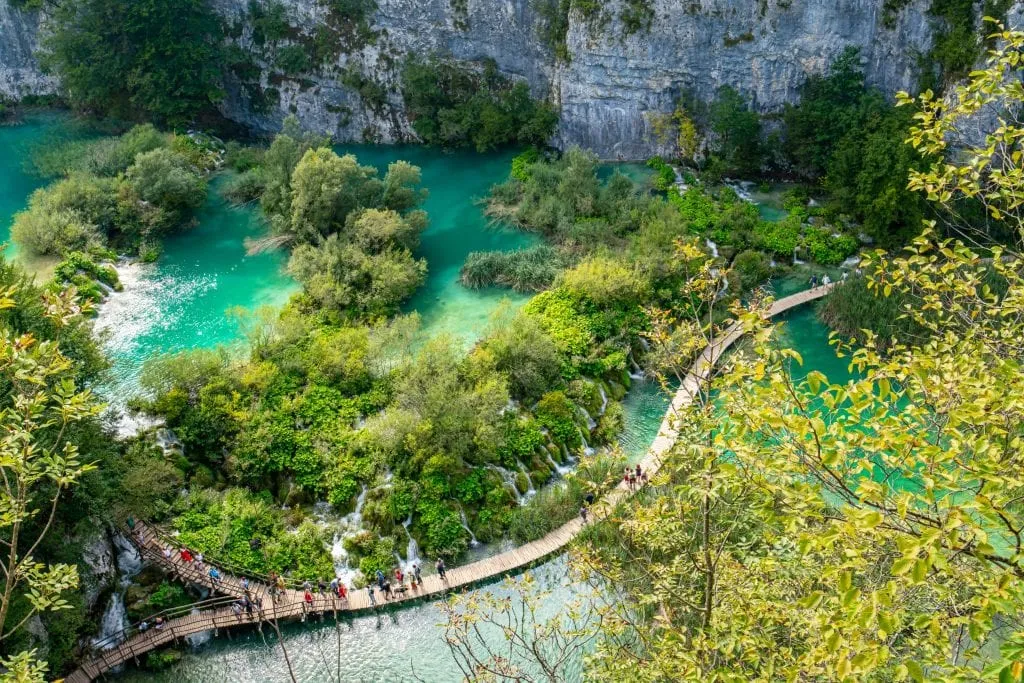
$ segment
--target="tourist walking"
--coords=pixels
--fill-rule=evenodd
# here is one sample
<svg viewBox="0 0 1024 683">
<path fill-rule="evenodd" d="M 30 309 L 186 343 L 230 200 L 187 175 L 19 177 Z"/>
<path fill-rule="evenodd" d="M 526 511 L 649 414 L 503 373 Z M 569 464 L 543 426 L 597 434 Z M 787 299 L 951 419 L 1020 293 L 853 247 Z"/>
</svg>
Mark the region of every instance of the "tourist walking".
<svg viewBox="0 0 1024 683">
<path fill-rule="evenodd" d="M 240 578 L 240 586 L 247 594 L 249 591 L 250 584 L 248 578 L 244 576 Z"/>
<path fill-rule="evenodd" d="M 191 552 L 187 548 L 183 547 L 180 551 L 180 558 L 183 562 L 187 563 L 191 563 L 193 559 Z"/>
<path fill-rule="evenodd" d="M 415 577 L 418 584 L 422 584 L 421 567 L 419 563 L 415 563 L 413 567 L 413 573 Z"/>
<path fill-rule="evenodd" d="M 376 601 L 374 592 L 374 588 L 372 584 L 368 584 L 367 587 L 368 594 L 371 606 L 376 607 Z"/>
<path fill-rule="evenodd" d="M 313 603 L 313 596 L 311 591 L 308 588 L 304 589 L 303 602 L 303 608 L 304 612 L 311 610 Z"/>
<path fill-rule="evenodd" d="M 204 563 L 204 556 L 201 552 L 196 554 L 194 559 L 195 565 L 199 571 L 204 571 L 205 566 Z"/>
<path fill-rule="evenodd" d="M 588 510 L 585 505 L 580 508 L 580 515 L 584 524 L 586 524 L 588 520 Z"/>
<path fill-rule="evenodd" d="M 242 607 L 239 601 L 234 601 L 231 606 L 231 609 L 236 618 L 241 619 Z"/>
<path fill-rule="evenodd" d="M 391 583 L 385 579 L 382 589 L 386 600 L 390 600 L 393 596 Z"/>
<path fill-rule="evenodd" d="M 208 574 L 211 580 L 211 585 L 216 585 L 221 583 L 222 581 L 220 573 L 216 567 L 210 567 Z"/>
<path fill-rule="evenodd" d="M 438 558 L 436 565 L 436 569 L 442 581 L 446 581 L 446 567 L 443 558 Z"/>
<path fill-rule="evenodd" d="M 333 596 L 337 598 L 338 591 L 339 579 L 336 577 L 332 579 L 329 585 L 330 590 Z"/>
<path fill-rule="evenodd" d="M 404 575 L 400 567 L 396 568 L 394 573 L 397 584 L 400 586 L 404 585 Z"/>
<path fill-rule="evenodd" d="M 822 286 L 828 287 L 831 283 L 831 279 L 827 273 L 823 276 L 822 281 Z"/>
<path fill-rule="evenodd" d="M 347 588 L 343 582 L 339 581 L 337 592 L 339 598 L 343 601 L 347 601 Z"/>
<path fill-rule="evenodd" d="M 322 578 L 320 578 L 317 585 L 318 587 L 318 594 L 321 596 L 326 596 L 327 584 Z"/>
<path fill-rule="evenodd" d="M 279 596 L 283 596 L 286 589 L 286 585 L 283 576 L 279 575 L 277 577 L 277 592 Z"/>
<path fill-rule="evenodd" d="M 812 275 L 810 278 L 810 289 L 813 290 L 817 288 L 818 284 L 818 280 L 816 275 Z"/>
</svg>

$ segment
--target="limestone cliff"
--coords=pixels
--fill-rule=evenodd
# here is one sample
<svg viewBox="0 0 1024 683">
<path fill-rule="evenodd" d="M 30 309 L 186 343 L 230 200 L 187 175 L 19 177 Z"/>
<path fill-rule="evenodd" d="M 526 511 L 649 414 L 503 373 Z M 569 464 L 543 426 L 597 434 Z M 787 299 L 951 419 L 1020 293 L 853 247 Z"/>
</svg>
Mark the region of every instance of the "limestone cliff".
<svg viewBox="0 0 1024 683">
<path fill-rule="evenodd" d="M 560 145 L 581 144 L 608 158 L 643 158 L 657 149 L 650 135 L 649 113 L 670 111 L 683 91 L 707 99 L 722 85 L 731 85 L 751 99 L 757 109 L 770 112 L 796 99 L 798 88 L 808 74 L 820 72 L 847 46 L 859 46 L 870 82 L 889 92 L 914 87 L 917 55 L 929 49 L 934 22 L 926 13 L 930 0 L 909 0 L 894 16 L 884 16 L 885 0 L 606 0 L 596 15 L 582 17 L 577 9 L 569 13 L 559 58 L 552 40 L 542 40 L 538 0 L 378 0 L 362 33 L 350 26 L 334 31 L 336 45 L 307 70 L 284 76 L 278 55 L 290 45 L 314 46 L 320 38 L 320 28 L 338 23 L 324 0 L 283 0 L 290 31 L 270 44 L 254 32 L 249 0 L 213 0 L 216 10 L 226 18 L 232 41 L 249 62 L 229 79 L 225 115 L 266 133 L 276 131 L 289 112 L 297 115 L 305 127 L 346 140 L 398 141 L 413 138 L 397 89 L 400 66 L 406 55 L 439 53 L 461 60 L 494 59 L 502 72 L 527 81 L 536 95 L 550 97 L 561 113 L 556 140 Z M 0 93 L 49 92 L 53 81 L 40 75 L 31 56 L 36 34 L 35 16 L 19 13 L 0 0 Z M 629 5 L 643 7 L 646 26 L 628 29 L 622 15 Z"/>
<path fill-rule="evenodd" d="M 33 12 L 24 12 L 11 7 L 7 0 L 0 0 L 0 98 L 18 99 L 27 95 L 37 95 L 54 93 L 56 89 L 56 82 L 51 78 L 42 74 L 34 53 L 37 49 L 38 15 Z"/>
</svg>

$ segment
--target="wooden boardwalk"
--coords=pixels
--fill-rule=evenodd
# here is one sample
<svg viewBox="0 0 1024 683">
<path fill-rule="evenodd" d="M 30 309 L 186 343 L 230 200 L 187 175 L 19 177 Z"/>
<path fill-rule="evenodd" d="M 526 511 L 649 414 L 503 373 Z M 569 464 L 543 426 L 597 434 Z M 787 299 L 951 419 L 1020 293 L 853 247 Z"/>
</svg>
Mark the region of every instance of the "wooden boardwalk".
<svg viewBox="0 0 1024 683">
<path fill-rule="evenodd" d="M 436 575 L 426 576 L 416 590 L 410 588 L 387 601 L 378 590 L 376 603 L 372 605 L 367 589 L 352 590 L 344 601 L 314 594 L 314 603 L 307 608 L 301 591 L 289 589 L 276 601 L 271 600 L 266 586 L 254 581 L 250 586 L 250 595 L 262 598 L 262 609 L 236 615 L 229 606 L 207 610 L 168 620 L 159 629 L 154 626 L 96 654 L 65 679 L 70 683 L 85 683 L 128 661 L 137 661 L 148 652 L 196 633 L 227 630 L 278 620 L 284 621 L 337 613 L 350 614 L 435 597 L 531 566 L 564 548 L 581 530 L 583 523 L 578 516 L 540 539 L 486 559 L 447 570 L 445 581 Z M 675 416 L 692 402 L 703 381 L 718 360 L 744 333 L 738 322 L 727 329 L 707 346 L 693 364 L 666 413 L 657 436 L 639 465 L 652 476 L 660 467 L 666 454 L 676 441 Z M 222 595 L 239 598 L 246 594 L 238 577 L 222 573 L 222 581 L 212 584 L 207 572 L 180 560 L 176 552 L 165 555 L 166 544 L 147 526 L 139 524 L 134 539 L 149 560 L 162 565 L 186 581 L 211 587 Z M 623 481 L 591 507 L 590 523 L 606 517 L 621 502 L 633 493 Z M 802 292 L 777 300 L 767 314 L 771 317 L 826 295 L 834 284 Z"/>
</svg>

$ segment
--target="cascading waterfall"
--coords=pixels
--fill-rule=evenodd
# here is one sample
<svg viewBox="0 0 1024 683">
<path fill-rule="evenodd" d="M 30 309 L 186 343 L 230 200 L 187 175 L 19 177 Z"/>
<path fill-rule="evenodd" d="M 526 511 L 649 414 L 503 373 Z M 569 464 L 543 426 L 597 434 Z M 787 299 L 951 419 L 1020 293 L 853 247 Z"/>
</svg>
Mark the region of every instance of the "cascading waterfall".
<svg viewBox="0 0 1024 683">
<path fill-rule="evenodd" d="M 141 571 L 143 565 L 141 556 L 131 541 L 119 533 L 114 533 L 111 540 L 116 553 L 115 557 L 119 576 L 118 583 L 111 596 L 101 621 L 101 629 L 99 634 L 93 641 L 94 645 L 107 649 L 113 648 L 125 639 L 124 631 L 129 624 L 124 603 L 124 593 L 134 577 Z"/>
<path fill-rule="evenodd" d="M 499 473 L 504 482 L 512 491 L 519 504 L 523 504 L 524 500 L 524 495 L 519 490 L 516 482 L 515 475 L 506 469 L 497 465 L 489 464 L 487 468 Z"/>
<path fill-rule="evenodd" d="M 794 247 L 793 254 L 793 264 L 796 265 L 804 264 L 806 262 L 799 259 L 797 254 L 799 247 Z"/>
<path fill-rule="evenodd" d="M 564 475 L 572 470 L 572 465 L 559 465 L 553 458 L 548 450 L 544 449 L 545 454 L 548 461 L 556 472 L 560 475 Z M 572 460 L 567 456 L 567 462 L 571 462 Z"/>
<path fill-rule="evenodd" d="M 93 645 L 106 650 L 114 648 L 125 639 L 124 631 L 128 625 L 127 614 L 124 606 L 122 590 L 119 586 L 112 594 L 102 618 L 100 633 L 93 641 Z"/>
<path fill-rule="evenodd" d="M 471 538 L 470 543 L 470 547 L 477 548 L 480 544 L 475 535 L 469 526 L 465 512 L 461 505 L 459 505 L 460 511 L 461 524 L 465 530 L 469 533 Z"/>
<path fill-rule="evenodd" d="M 522 462 L 518 462 L 519 469 L 525 476 L 529 485 L 529 488 L 520 500 L 520 505 L 525 504 L 528 499 L 537 493 L 537 491 L 533 483 L 528 470 Z"/>
<path fill-rule="evenodd" d="M 582 429 L 579 429 L 579 433 L 583 448 L 583 453 L 589 457 L 595 453 L 595 449 L 589 446 L 588 442 L 584 433 Z"/>
<path fill-rule="evenodd" d="M 719 258 L 719 252 L 717 244 L 713 241 L 708 238 L 704 241 L 706 246 L 709 250 L 713 258 Z"/>
<path fill-rule="evenodd" d="M 406 561 L 399 563 L 405 573 L 411 573 L 414 564 L 419 562 L 418 549 L 418 545 L 415 539 L 408 530 L 412 522 L 412 514 L 404 521 L 402 525 L 408 538 L 406 553 Z"/>
<path fill-rule="evenodd" d="M 577 406 L 578 411 L 585 417 L 588 426 L 588 430 L 593 430 L 597 425 L 596 421 L 592 418 L 588 411 L 583 406 Z"/>
<path fill-rule="evenodd" d="M 608 398 L 605 390 L 603 384 L 599 383 L 597 385 L 599 393 L 601 397 L 602 402 L 601 407 L 599 413 L 599 417 L 605 415 L 608 403 Z"/>
</svg>

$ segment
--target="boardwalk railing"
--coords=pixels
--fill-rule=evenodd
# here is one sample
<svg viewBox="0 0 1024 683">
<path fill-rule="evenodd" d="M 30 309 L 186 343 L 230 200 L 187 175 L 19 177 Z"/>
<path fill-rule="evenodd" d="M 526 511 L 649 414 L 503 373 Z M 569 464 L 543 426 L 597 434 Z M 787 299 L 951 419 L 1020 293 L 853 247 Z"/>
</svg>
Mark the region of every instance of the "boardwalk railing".
<svg viewBox="0 0 1024 683">
<path fill-rule="evenodd" d="M 480 561 L 447 570 L 445 577 L 428 575 L 415 587 L 403 585 L 389 599 L 366 590 L 351 591 L 345 600 L 329 595 L 314 595 L 311 602 L 305 600 L 303 591 L 289 588 L 271 600 L 266 578 L 246 573 L 250 580 L 249 591 L 243 588 L 240 577 L 223 570 L 221 580 L 212 584 L 213 590 L 228 596 L 231 607 L 217 606 L 167 620 L 161 629 L 129 630 L 124 641 L 99 652 L 85 662 L 66 679 L 69 683 L 87 683 L 113 668 L 150 651 L 193 634 L 280 620 L 303 619 L 315 615 L 363 612 L 384 605 L 395 604 L 437 596 L 524 568 L 544 559 L 564 548 L 582 529 L 584 522 L 576 517 L 540 539 Z M 655 474 L 678 437 L 675 417 L 694 400 L 717 361 L 743 334 L 742 325 L 735 323 L 710 342 L 693 363 L 664 417 L 658 435 L 640 463 L 644 471 Z M 141 523 L 131 535 L 151 560 L 176 573 L 185 580 L 211 586 L 210 578 L 192 564 L 182 561 L 173 539 Z M 621 481 L 591 508 L 590 523 L 604 518 L 621 502 L 635 493 Z M 826 295 L 834 285 L 827 285 L 779 299 L 772 306 L 766 316 L 771 317 Z M 237 610 L 237 601 L 244 597 L 260 597 L 262 608 L 247 612 Z M 164 552 L 165 547 L 173 550 L 169 555 Z"/>
</svg>

